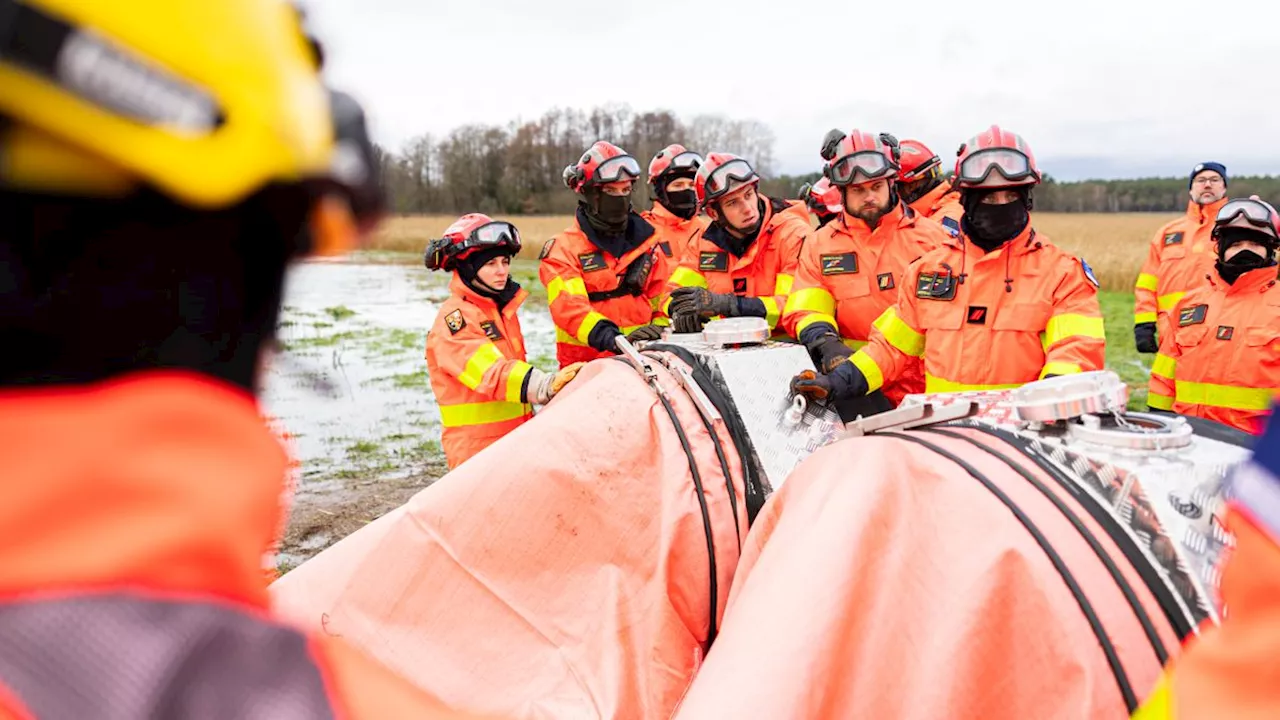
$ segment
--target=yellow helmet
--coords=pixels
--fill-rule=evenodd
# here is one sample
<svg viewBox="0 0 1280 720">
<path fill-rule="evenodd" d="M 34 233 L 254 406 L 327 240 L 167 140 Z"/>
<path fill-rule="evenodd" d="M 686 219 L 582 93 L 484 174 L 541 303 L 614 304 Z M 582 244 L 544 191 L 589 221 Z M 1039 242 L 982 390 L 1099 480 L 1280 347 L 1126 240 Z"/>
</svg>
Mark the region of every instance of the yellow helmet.
<svg viewBox="0 0 1280 720">
<path fill-rule="evenodd" d="M 271 182 L 299 182 L 327 176 L 333 160 L 334 137 L 329 96 L 319 76 L 316 57 L 302 29 L 298 12 L 283 0 L 0 0 L 0 187 L 85 195 L 119 194 L 146 183 L 179 202 L 199 209 L 232 206 Z"/>
</svg>

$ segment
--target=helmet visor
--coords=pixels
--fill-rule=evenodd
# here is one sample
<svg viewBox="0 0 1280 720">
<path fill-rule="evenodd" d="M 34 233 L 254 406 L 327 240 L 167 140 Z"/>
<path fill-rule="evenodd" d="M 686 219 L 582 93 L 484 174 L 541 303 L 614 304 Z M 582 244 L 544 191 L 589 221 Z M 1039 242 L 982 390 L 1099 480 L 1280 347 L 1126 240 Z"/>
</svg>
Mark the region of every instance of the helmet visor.
<svg viewBox="0 0 1280 720">
<path fill-rule="evenodd" d="M 746 160 L 736 159 L 728 162 L 712 171 L 705 182 L 705 195 L 707 200 L 718 198 L 731 190 L 757 178 L 756 172 Z"/>
<path fill-rule="evenodd" d="M 509 223 L 501 221 L 494 221 L 475 229 L 464 241 L 461 249 L 465 250 L 473 248 L 498 247 L 508 247 L 517 253 L 521 247 L 521 240 L 517 229 Z"/>
<path fill-rule="evenodd" d="M 864 182 L 875 180 L 884 177 L 890 173 L 893 169 L 888 158 L 882 153 L 874 151 L 863 151 L 842 157 L 831 166 L 830 177 L 832 183 L 838 185 L 847 185 L 855 182 L 857 176 L 861 175 Z"/>
<path fill-rule="evenodd" d="M 675 156 L 671 161 L 667 171 L 679 169 L 691 169 L 695 171 L 700 168 L 704 160 L 700 154 L 690 151 L 686 151 Z"/>
<path fill-rule="evenodd" d="M 1027 179 L 1038 180 L 1029 158 L 1020 151 L 1007 148 L 991 148 L 974 152 L 961 162 L 957 176 L 957 181 L 969 186 L 1000 185 L 1006 181 L 1016 183 Z M 996 178 L 993 173 L 1000 175 Z"/>
<path fill-rule="evenodd" d="M 1274 211 L 1267 205 L 1259 201 L 1248 199 L 1236 199 L 1228 202 L 1222 207 L 1217 216 L 1215 225 L 1219 227 L 1250 227 L 1262 230 L 1273 237 L 1278 237 L 1276 228 Z"/>
<path fill-rule="evenodd" d="M 603 184 L 637 179 L 641 173 L 641 169 L 636 159 L 628 155 L 623 155 L 606 160 L 596 170 L 592 178 L 593 182 Z"/>
</svg>

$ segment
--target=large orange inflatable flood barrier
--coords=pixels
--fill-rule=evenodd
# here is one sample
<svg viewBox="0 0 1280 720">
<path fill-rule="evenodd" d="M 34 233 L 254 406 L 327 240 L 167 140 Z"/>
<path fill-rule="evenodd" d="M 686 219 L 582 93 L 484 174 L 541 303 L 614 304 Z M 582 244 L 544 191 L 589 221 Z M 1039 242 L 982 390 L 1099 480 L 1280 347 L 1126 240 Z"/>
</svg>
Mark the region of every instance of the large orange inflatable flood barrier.
<svg viewBox="0 0 1280 720">
<path fill-rule="evenodd" d="M 1017 392 L 908 399 L 899 410 L 842 426 L 832 410 L 795 403 L 786 380 L 811 364 L 803 347 L 773 342 L 741 346 L 743 328 L 712 323 L 702 337 L 680 335 L 613 359 L 595 360 L 539 415 L 388 514 L 294 569 L 271 587 L 280 610 L 297 621 L 352 641 L 457 709 L 515 718 L 1124 717 L 1147 695 L 1166 661 L 1200 622 L 1216 620 L 1214 560 L 1230 540 L 1214 522 L 1222 473 L 1247 455 L 1240 434 L 1172 418 L 1123 413 L 1111 373 L 1042 381 Z"/>
</svg>

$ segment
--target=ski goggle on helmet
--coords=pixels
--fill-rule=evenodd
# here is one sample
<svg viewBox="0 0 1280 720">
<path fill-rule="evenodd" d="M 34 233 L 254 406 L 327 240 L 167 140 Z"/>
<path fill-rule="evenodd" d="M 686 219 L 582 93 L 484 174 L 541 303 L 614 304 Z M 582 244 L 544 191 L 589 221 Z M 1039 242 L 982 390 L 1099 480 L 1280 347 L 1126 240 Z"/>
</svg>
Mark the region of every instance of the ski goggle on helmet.
<svg viewBox="0 0 1280 720">
<path fill-rule="evenodd" d="M 1273 242 L 1280 242 L 1280 231 L 1277 227 L 1280 222 L 1280 217 L 1272 206 L 1262 200 L 1248 199 L 1236 199 L 1228 202 L 1221 208 L 1215 220 L 1214 232 L 1215 236 L 1224 228 L 1235 227 L 1250 229 L 1262 232 L 1272 238 Z"/>
<path fill-rule="evenodd" d="M 699 169 L 695 179 L 695 188 L 699 203 L 704 205 L 716 201 L 732 191 L 749 184 L 759 183 L 759 176 L 747 160 L 727 153 L 711 153 Z"/>
<path fill-rule="evenodd" d="M 424 262 L 428 269 L 453 270 L 458 262 L 477 250 L 491 248 L 507 248 L 513 256 L 518 253 L 522 245 L 520 234 L 514 225 L 504 221 L 495 221 L 482 214 L 470 214 L 461 218 L 447 229 L 442 237 L 431 241 L 425 253 Z"/>
<path fill-rule="evenodd" d="M 1042 180 L 1031 149 L 1019 135 L 994 125 L 987 130 L 976 136 L 959 148 L 955 170 L 954 185 L 960 188 L 999 188 L 1038 184 Z"/>
</svg>

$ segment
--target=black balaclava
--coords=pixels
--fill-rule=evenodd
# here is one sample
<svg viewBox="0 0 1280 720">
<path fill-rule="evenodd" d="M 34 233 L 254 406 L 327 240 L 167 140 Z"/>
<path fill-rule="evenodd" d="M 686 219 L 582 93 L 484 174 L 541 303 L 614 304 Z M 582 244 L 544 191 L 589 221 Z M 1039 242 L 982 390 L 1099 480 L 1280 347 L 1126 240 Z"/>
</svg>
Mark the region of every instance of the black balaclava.
<svg viewBox="0 0 1280 720">
<path fill-rule="evenodd" d="M 599 234 L 606 237 L 619 237 L 625 233 L 632 207 L 630 194 L 623 196 L 607 194 L 599 185 L 590 185 L 583 190 L 583 197 L 579 201 L 589 224 Z"/>
<path fill-rule="evenodd" d="M 500 309 L 513 299 L 520 286 L 513 278 L 509 277 L 508 281 L 502 290 L 496 290 L 479 279 L 478 274 L 479 269 L 494 258 L 501 256 L 513 257 L 512 249 L 504 247 L 496 247 L 477 251 L 458 261 L 456 266 L 460 277 L 466 285 L 480 295 L 494 300 Z"/>
<path fill-rule="evenodd" d="M 1227 227 L 1220 231 L 1218 237 L 1218 259 L 1214 266 L 1221 278 L 1229 284 L 1233 284 L 1242 274 L 1253 270 L 1276 265 L 1276 248 L 1273 240 L 1265 234 L 1245 228 Z M 1266 256 L 1262 256 L 1251 250 L 1242 250 L 1234 255 L 1230 260 L 1223 260 L 1226 251 L 1231 245 L 1243 241 L 1249 241 L 1261 243 L 1267 247 Z"/>
<path fill-rule="evenodd" d="M 911 204 L 923 197 L 940 185 L 942 181 L 942 176 L 940 166 L 935 166 L 923 177 L 912 182 L 899 184 L 899 189 L 903 202 Z"/>
<path fill-rule="evenodd" d="M 976 189 L 962 190 L 960 199 L 963 207 L 962 228 L 966 236 L 985 251 L 990 252 L 1016 237 L 1026 228 L 1030 220 L 1029 212 L 1033 206 L 1029 187 L 1012 188 L 1021 199 L 1003 204 L 985 204 L 981 201 L 997 189 Z"/>
<path fill-rule="evenodd" d="M 657 183 L 653 187 L 654 199 L 674 215 L 685 220 L 693 219 L 697 212 L 697 198 L 696 193 L 692 188 L 685 190 L 671 192 L 667 190 L 667 185 L 674 180 L 682 178 L 693 179 L 695 172 L 688 168 L 679 168 L 662 174 L 657 179 Z"/>
</svg>

